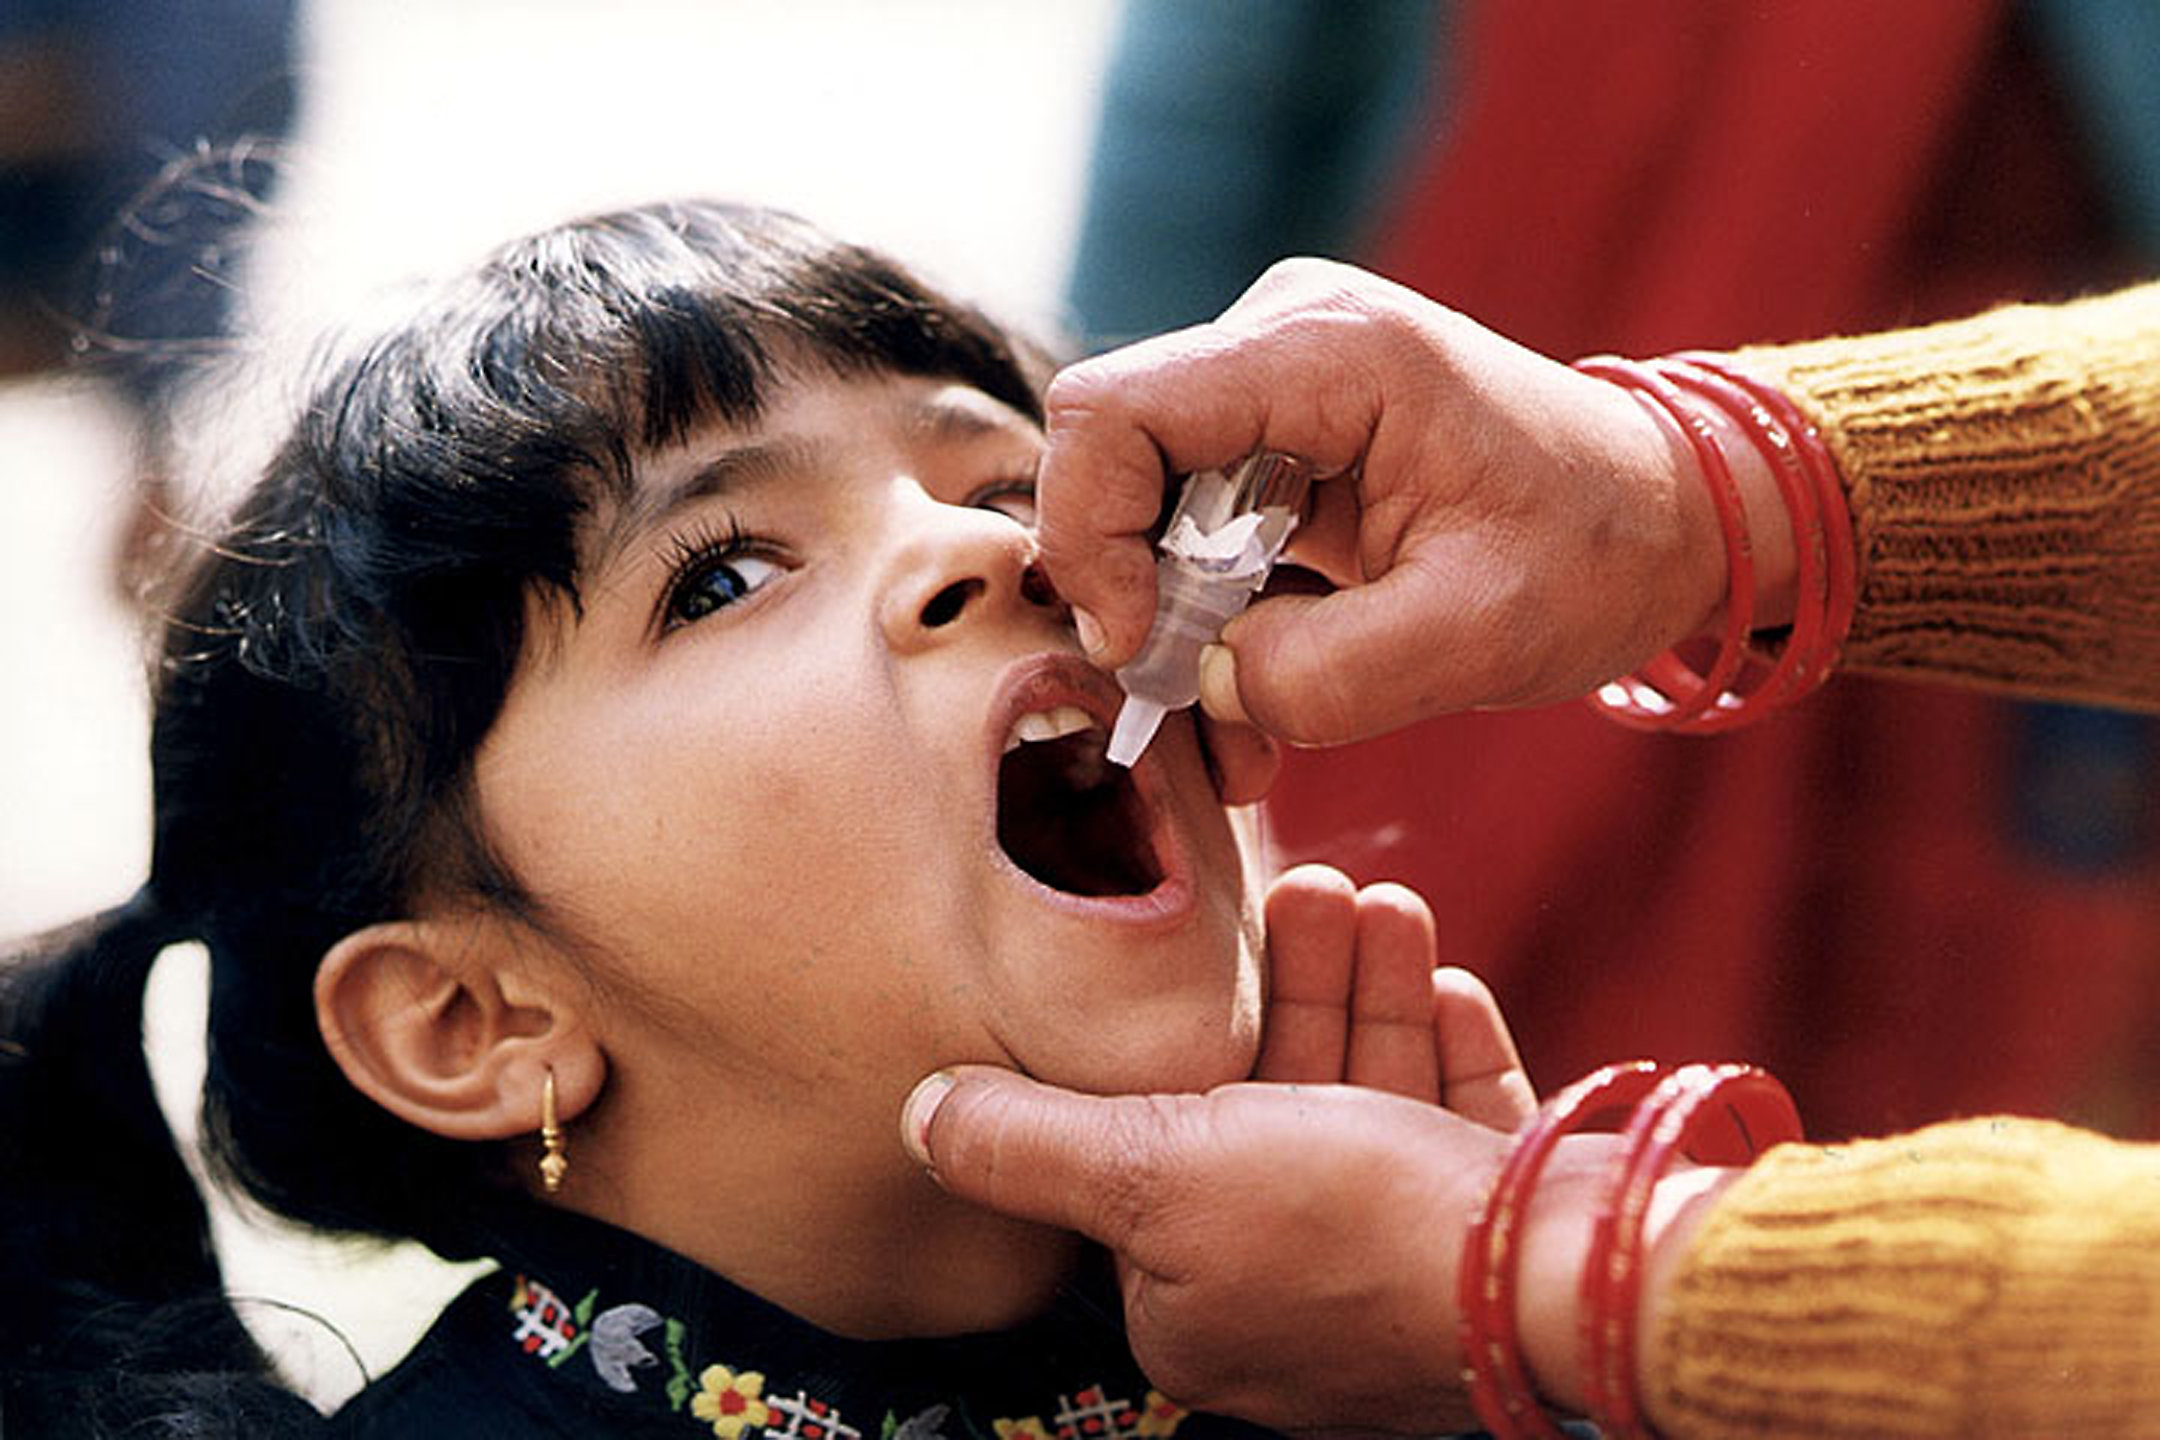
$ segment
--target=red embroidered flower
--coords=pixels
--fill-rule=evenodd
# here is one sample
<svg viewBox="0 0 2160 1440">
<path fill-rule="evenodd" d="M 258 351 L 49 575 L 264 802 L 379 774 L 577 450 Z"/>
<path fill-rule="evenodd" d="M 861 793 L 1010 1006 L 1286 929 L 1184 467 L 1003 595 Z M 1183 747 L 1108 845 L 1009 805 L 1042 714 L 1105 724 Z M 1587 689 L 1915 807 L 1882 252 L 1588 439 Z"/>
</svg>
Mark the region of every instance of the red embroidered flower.
<svg viewBox="0 0 2160 1440">
<path fill-rule="evenodd" d="M 691 1399 L 692 1414 L 710 1423 L 714 1434 L 724 1440 L 738 1440 L 746 1428 L 764 1428 L 770 1419 L 770 1410 L 761 1395 L 766 1378 L 758 1371 L 738 1373 L 723 1365 L 711 1365 L 700 1374 L 701 1391 Z"/>
</svg>

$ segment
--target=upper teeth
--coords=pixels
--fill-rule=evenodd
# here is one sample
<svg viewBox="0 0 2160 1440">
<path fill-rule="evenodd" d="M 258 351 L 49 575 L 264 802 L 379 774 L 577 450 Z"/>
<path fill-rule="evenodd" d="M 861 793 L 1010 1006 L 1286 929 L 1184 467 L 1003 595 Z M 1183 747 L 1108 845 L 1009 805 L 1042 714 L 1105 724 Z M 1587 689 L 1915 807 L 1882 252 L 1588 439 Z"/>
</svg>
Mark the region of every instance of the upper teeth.
<svg viewBox="0 0 2160 1440">
<path fill-rule="evenodd" d="M 1090 714 L 1076 706 L 1060 705 L 1049 710 L 1025 713 L 1014 722 L 1003 749 L 1008 753 L 1022 744 L 1049 741 L 1094 728 L 1097 723 Z"/>
</svg>

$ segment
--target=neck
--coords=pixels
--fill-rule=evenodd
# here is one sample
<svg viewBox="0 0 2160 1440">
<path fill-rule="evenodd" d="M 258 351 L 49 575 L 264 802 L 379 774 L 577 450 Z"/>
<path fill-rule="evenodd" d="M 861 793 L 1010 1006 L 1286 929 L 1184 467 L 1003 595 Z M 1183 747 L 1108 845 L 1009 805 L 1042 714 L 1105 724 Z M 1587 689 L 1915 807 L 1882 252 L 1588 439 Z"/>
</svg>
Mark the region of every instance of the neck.
<svg viewBox="0 0 2160 1440">
<path fill-rule="evenodd" d="M 917 1168 L 901 1149 L 895 1122 L 866 1131 L 885 1141 L 848 1152 L 803 1123 L 760 1123 L 756 1115 L 729 1111 L 723 1146 L 623 1145 L 615 1137 L 639 1134 L 683 1135 L 681 1104 L 656 1103 L 649 1118 L 630 1086 L 614 1085 L 605 1124 L 585 1126 L 576 1167 L 558 1202 L 667 1246 L 825 1330 L 859 1340 L 952 1335 L 1012 1327 L 1042 1309 L 1071 1272 L 1083 1242 L 1069 1232 L 1008 1218 L 955 1199 Z"/>
</svg>

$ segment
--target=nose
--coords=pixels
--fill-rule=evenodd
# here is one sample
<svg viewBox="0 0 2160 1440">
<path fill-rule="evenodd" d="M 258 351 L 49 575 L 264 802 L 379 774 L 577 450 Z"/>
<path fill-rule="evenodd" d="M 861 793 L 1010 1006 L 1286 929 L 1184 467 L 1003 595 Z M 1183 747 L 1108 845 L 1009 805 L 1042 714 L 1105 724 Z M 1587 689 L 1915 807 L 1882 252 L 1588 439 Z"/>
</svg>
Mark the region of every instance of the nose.
<svg viewBox="0 0 2160 1440">
<path fill-rule="evenodd" d="M 1037 563 L 1037 548 L 1033 533 L 994 511 L 944 504 L 909 486 L 900 502 L 897 522 L 907 533 L 890 554 L 877 615 L 889 647 L 897 653 L 914 653 L 967 633 L 980 621 L 1034 611 L 1055 615 L 1063 604 Z"/>
</svg>

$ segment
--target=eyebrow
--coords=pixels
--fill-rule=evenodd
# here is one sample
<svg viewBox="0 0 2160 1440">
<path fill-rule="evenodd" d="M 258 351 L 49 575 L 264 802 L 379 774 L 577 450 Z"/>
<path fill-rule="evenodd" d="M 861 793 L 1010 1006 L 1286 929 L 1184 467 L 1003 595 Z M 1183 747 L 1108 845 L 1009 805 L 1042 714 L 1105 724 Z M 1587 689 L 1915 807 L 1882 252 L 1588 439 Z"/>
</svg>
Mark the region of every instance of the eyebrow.
<svg viewBox="0 0 2160 1440">
<path fill-rule="evenodd" d="M 803 474 L 815 469 L 825 460 L 826 448 L 813 440 L 783 435 L 730 445 L 707 458 L 676 483 L 639 494 L 619 510 L 597 540 L 590 568 L 596 573 L 608 568 L 637 537 L 660 527 L 684 509 L 749 485 Z"/>
<path fill-rule="evenodd" d="M 980 405 L 942 397 L 910 403 L 906 408 L 909 430 L 933 440 L 962 440 L 997 434 L 1039 434 L 1038 428 L 1025 417 L 1002 406 Z"/>
<path fill-rule="evenodd" d="M 719 450 L 674 484 L 641 493 L 622 507 L 598 538 L 589 569 L 596 574 L 610 567 L 636 538 L 660 527 L 684 509 L 748 485 L 807 475 L 830 465 L 830 447 L 814 437 L 783 435 L 745 441 Z M 901 419 L 909 433 L 933 441 L 963 441 L 998 435 L 1039 436 L 1039 429 L 1027 418 L 995 402 L 972 403 L 944 395 L 907 402 Z"/>
</svg>

